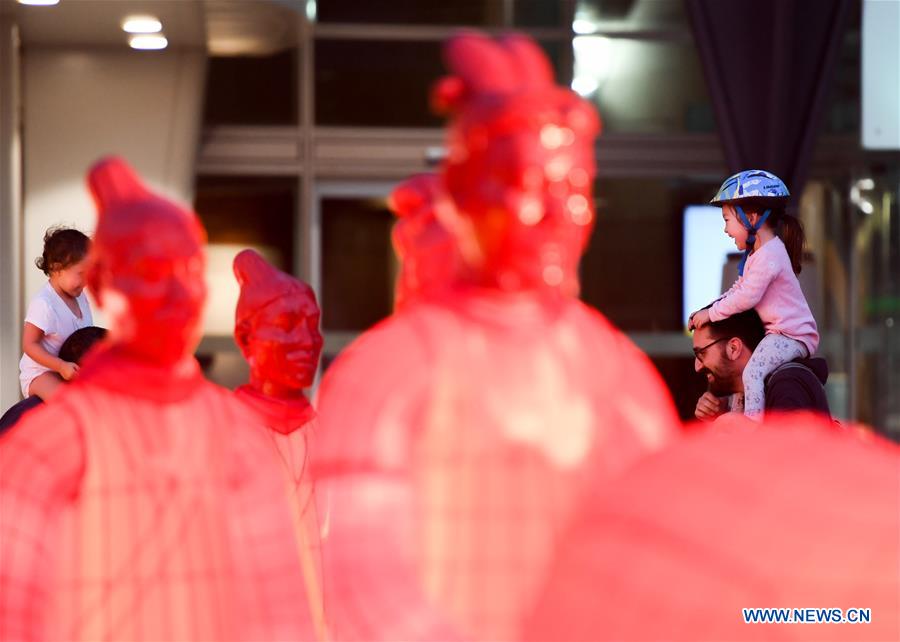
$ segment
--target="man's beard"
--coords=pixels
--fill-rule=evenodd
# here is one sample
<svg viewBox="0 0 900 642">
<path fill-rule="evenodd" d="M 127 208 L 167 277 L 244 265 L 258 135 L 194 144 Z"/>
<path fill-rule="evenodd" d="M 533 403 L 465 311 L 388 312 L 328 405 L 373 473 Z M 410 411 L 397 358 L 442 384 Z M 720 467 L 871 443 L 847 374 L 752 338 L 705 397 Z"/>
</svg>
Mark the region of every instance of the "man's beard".
<svg viewBox="0 0 900 642">
<path fill-rule="evenodd" d="M 708 384 L 708 391 L 719 397 L 723 397 L 738 392 L 734 383 L 734 378 L 731 372 L 715 372 L 705 367 L 700 373 L 707 378 Z M 706 375 L 712 375 L 711 379 Z"/>
</svg>

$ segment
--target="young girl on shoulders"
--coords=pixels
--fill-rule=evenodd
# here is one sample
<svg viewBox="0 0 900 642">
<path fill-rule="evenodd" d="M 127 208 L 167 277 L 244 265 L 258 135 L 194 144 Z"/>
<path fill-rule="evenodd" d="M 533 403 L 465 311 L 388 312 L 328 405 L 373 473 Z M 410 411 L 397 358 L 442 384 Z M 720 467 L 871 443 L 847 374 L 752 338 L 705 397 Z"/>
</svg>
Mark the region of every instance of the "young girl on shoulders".
<svg viewBox="0 0 900 642">
<path fill-rule="evenodd" d="M 37 396 L 46 401 L 56 390 L 62 381 L 72 379 L 78 370 L 77 364 L 59 359 L 59 349 L 68 337 L 78 329 L 93 325 L 91 310 L 83 288 L 86 259 L 90 243 L 88 237 L 78 230 L 66 228 L 52 228 L 45 233 L 43 255 L 36 260 L 36 266 L 48 276 L 48 281 L 28 305 L 23 332 L 23 355 L 20 361 L 20 383 L 23 396 Z"/>
<path fill-rule="evenodd" d="M 785 212 L 785 203 L 789 195 L 788 189 L 776 175 L 761 170 L 746 170 L 726 179 L 711 204 L 721 206 L 726 233 L 745 254 L 739 265 L 739 277 L 729 290 L 707 309 L 700 310 L 691 315 L 690 325 L 692 329 L 755 308 L 765 327 L 766 335 L 754 351 L 743 372 L 744 396 L 744 415 L 756 419 L 762 418 L 765 406 L 764 386 L 766 377 L 779 366 L 790 361 L 811 356 L 818 347 L 819 338 L 817 326 L 801 288 L 797 276 L 801 270 L 804 235 L 800 221 Z"/>
</svg>

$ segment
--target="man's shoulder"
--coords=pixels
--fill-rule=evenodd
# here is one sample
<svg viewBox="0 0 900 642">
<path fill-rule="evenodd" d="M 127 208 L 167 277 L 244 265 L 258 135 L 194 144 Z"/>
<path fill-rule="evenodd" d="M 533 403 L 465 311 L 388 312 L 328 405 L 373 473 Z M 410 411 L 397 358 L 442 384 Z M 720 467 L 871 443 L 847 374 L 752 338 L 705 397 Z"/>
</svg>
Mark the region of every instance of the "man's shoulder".
<svg viewBox="0 0 900 642">
<path fill-rule="evenodd" d="M 808 380 L 813 380 L 821 384 L 813 371 L 806 365 L 797 361 L 793 361 L 781 365 L 770 373 L 767 379 L 767 385 L 771 385 L 786 381 L 795 379 Z"/>
<path fill-rule="evenodd" d="M 766 380 L 766 385 L 776 384 L 783 381 L 798 380 L 816 382 L 819 386 L 823 386 L 828 377 L 828 370 L 827 363 L 823 358 L 813 357 L 814 358 L 798 359 L 782 364 L 773 370 L 768 376 Z"/>
<path fill-rule="evenodd" d="M 830 413 L 822 379 L 813 368 L 818 364 L 810 364 L 801 360 L 789 362 L 780 366 L 770 374 L 766 381 L 766 410 L 793 410 L 806 409 L 817 410 L 821 412 Z"/>
</svg>

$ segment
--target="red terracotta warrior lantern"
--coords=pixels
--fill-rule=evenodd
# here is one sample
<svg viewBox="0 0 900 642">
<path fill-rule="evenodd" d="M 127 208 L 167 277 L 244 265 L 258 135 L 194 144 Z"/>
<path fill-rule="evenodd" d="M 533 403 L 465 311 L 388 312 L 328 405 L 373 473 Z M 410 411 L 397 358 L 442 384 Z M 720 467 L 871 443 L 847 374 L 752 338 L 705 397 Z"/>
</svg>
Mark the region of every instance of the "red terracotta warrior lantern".
<svg viewBox="0 0 900 642">
<path fill-rule="evenodd" d="M 235 257 L 233 267 L 240 289 L 235 318 L 235 340 L 250 367 L 250 382 L 236 389 L 235 396 L 254 414 L 265 429 L 284 472 L 308 604 L 296 603 L 296 609 L 310 611 L 317 640 L 330 638 L 325 614 L 320 551 L 320 525 L 316 496 L 310 472 L 310 460 L 316 432 L 316 413 L 303 392 L 313 384 L 323 344 L 319 328 L 320 311 L 313 290 L 305 283 L 275 268 L 254 250 L 244 250 Z"/>
<path fill-rule="evenodd" d="M 318 492 L 330 498 L 329 532 L 323 543 L 330 611 L 337 637 L 349 639 L 517 639 L 546 570 L 564 541 L 559 535 L 590 483 L 608 478 L 664 444 L 677 431 L 677 418 L 669 394 L 650 362 L 600 314 L 577 300 L 577 266 L 593 224 L 594 141 L 600 123 L 592 107 L 566 88 L 555 86 L 547 59 L 534 42 L 517 34 L 496 39 L 469 32 L 449 41 L 444 52 L 452 76 L 437 85 L 435 103 L 450 116 L 448 156 L 437 177 L 420 178 L 411 210 L 430 210 L 454 243 L 458 263 L 445 286 L 403 304 L 395 314 L 360 337 L 328 369 L 319 390 L 321 439 L 314 462 Z"/>
</svg>

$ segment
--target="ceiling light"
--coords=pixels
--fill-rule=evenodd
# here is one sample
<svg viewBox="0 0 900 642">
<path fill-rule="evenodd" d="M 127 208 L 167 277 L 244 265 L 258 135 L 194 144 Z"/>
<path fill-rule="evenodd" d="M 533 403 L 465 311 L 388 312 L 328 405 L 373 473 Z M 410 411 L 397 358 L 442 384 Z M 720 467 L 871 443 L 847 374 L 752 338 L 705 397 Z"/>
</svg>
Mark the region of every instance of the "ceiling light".
<svg viewBox="0 0 900 642">
<path fill-rule="evenodd" d="M 18 0 L 19 3 L 24 5 L 39 6 L 50 6 L 58 4 L 60 0 Z"/>
<path fill-rule="evenodd" d="M 595 23 L 589 20 L 583 19 L 577 19 L 573 21 L 572 29 L 575 33 L 580 35 L 593 34 L 598 26 Z"/>
<path fill-rule="evenodd" d="M 149 34 L 161 32 L 162 27 L 161 22 L 153 16 L 147 15 L 136 15 L 129 16 L 122 21 L 122 29 L 126 32 L 136 34 Z"/>
<path fill-rule="evenodd" d="M 132 35 L 129 39 L 129 44 L 132 48 L 140 50 L 158 50 L 166 48 L 168 41 L 162 34 L 141 34 L 137 35 Z"/>
</svg>

